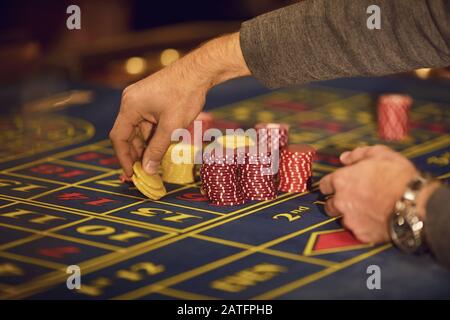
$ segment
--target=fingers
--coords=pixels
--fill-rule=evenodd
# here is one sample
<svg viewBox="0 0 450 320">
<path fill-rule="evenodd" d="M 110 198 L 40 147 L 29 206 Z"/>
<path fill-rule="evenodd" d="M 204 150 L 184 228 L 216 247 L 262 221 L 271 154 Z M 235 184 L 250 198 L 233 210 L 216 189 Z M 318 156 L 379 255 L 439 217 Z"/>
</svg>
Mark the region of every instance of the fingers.
<svg viewBox="0 0 450 320">
<path fill-rule="evenodd" d="M 346 179 L 344 179 L 345 168 L 342 168 L 333 173 L 329 174 L 321 179 L 319 187 L 322 194 L 327 195 L 333 195 L 326 200 L 325 205 L 325 211 L 331 216 L 339 216 L 343 214 L 342 210 L 341 210 L 340 206 L 337 206 L 337 200 L 336 202 L 337 197 L 342 195 L 343 191 L 345 195 L 345 188 L 344 185 L 346 184 L 341 182 Z"/>
<path fill-rule="evenodd" d="M 131 158 L 133 163 L 134 164 L 138 159 L 138 153 L 132 144 L 131 143 L 129 147 L 130 149 Z"/>
<path fill-rule="evenodd" d="M 145 144 L 144 143 L 141 136 L 136 134 L 135 134 L 132 140 L 131 145 L 129 142 L 130 153 L 133 163 L 137 161 L 142 157 L 142 152 L 143 154 Z M 122 183 L 124 183 L 132 181 L 129 175 L 125 174 L 121 174 L 119 178 Z"/>
<path fill-rule="evenodd" d="M 168 148 L 171 142 L 171 135 L 172 131 L 176 128 L 167 118 L 161 118 L 156 127 L 155 133 L 151 138 L 149 143 L 145 150 L 142 162 L 144 170 L 149 174 L 154 174 L 157 172 L 159 164 L 164 155 Z"/>
<path fill-rule="evenodd" d="M 350 165 L 355 163 L 367 157 L 367 153 L 369 152 L 372 147 L 366 146 L 364 147 L 358 147 L 351 151 L 349 151 L 342 153 L 340 157 L 340 161 L 345 165 Z"/>
<path fill-rule="evenodd" d="M 130 143 L 130 139 L 132 139 L 134 134 L 135 124 L 131 120 L 124 117 L 124 116 L 120 114 L 117 118 L 113 128 L 110 133 L 110 138 L 116 153 L 118 159 L 124 171 L 125 175 L 129 178 L 132 176 L 133 172 L 132 167 L 134 162 L 135 152 L 132 147 Z"/>
<path fill-rule="evenodd" d="M 123 183 L 131 182 L 132 180 L 128 177 L 125 175 L 123 174 L 119 176 L 119 180 Z"/>
<path fill-rule="evenodd" d="M 335 201 L 335 197 L 330 197 L 325 203 L 325 207 L 324 207 L 327 214 L 333 217 L 341 216 L 343 214 L 336 208 Z"/>
<path fill-rule="evenodd" d="M 332 173 L 333 174 L 329 174 L 322 178 L 320 181 L 319 187 L 322 194 L 326 195 L 330 195 L 335 193 L 335 188 L 334 190 L 333 182 L 334 174 Z"/>
<path fill-rule="evenodd" d="M 144 143 L 147 143 L 151 135 L 153 124 L 147 121 L 141 121 L 139 124 L 140 132 L 144 141 Z"/>
<path fill-rule="evenodd" d="M 145 143 L 141 134 L 139 130 L 136 131 L 138 131 L 135 136 L 132 140 L 132 143 L 131 141 L 134 150 L 136 154 L 136 159 L 133 159 L 136 161 L 140 159 L 141 159 L 143 152 L 145 148 Z"/>
<path fill-rule="evenodd" d="M 353 151 L 349 151 L 342 153 L 340 157 L 340 161 L 345 165 L 350 165 L 358 162 L 364 159 L 375 156 L 385 155 L 390 152 L 394 152 L 389 148 L 382 145 L 378 145 L 374 146 L 368 146 L 355 148 Z"/>
</svg>

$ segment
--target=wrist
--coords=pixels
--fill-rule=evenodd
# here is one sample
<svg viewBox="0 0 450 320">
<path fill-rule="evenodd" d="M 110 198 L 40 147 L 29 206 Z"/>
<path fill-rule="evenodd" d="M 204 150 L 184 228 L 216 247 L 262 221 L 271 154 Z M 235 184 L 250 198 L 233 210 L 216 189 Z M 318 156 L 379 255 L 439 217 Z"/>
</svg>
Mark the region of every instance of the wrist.
<svg viewBox="0 0 450 320">
<path fill-rule="evenodd" d="M 207 44 L 209 58 L 211 61 L 212 72 L 211 77 L 211 87 L 215 85 L 237 77 L 247 76 L 251 74 L 250 70 L 248 68 L 244 59 L 240 44 L 240 39 L 239 32 L 231 34 L 214 39 Z"/>
<path fill-rule="evenodd" d="M 245 62 L 240 45 L 239 34 L 237 31 L 236 33 L 225 35 L 214 39 L 207 42 L 185 57 L 190 61 L 186 62 L 192 66 L 188 69 L 193 72 L 189 76 L 194 77 L 193 82 L 207 90 L 218 84 L 237 77 L 246 76 L 251 74 Z"/>
</svg>

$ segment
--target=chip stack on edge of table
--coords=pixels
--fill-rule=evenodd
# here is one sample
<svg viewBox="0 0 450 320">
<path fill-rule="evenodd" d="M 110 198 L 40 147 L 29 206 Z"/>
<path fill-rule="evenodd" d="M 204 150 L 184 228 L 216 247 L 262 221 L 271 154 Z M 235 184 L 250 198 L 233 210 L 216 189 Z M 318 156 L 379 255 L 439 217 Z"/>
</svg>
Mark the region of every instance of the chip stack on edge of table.
<svg viewBox="0 0 450 320">
<path fill-rule="evenodd" d="M 293 145 L 288 145 L 285 149 L 281 150 L 279 173 L 279 183 L 278 190 L 285 192 L 307 192 L 311 183 L 312 171 L 312 163 L 316 155 L 316 150 L 311 146 L 304 144 L 295 144 Z"/>
</svg>

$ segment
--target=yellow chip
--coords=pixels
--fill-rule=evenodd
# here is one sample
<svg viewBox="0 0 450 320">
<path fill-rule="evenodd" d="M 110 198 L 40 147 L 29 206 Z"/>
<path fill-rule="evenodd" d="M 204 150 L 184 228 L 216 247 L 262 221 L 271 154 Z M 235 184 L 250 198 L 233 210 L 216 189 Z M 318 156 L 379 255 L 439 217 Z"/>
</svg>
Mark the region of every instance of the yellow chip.
<svg viewBox="0 0 450 320">
<path fill-rule="evenodd" d="M 153 190 L 157 190 L 164 189 L 164 193 L 165 192 L 165 188 L 162 180 L 159 174 L 149 175 L 145 173 L 142 167 L 140 162 L 136 162 L 133 166 L 134 173 L 135 173 L 140 181 L 151 189 Z"/>
<path fill-rule="evenodd" d="M 174 164 L 194 164 L 196 155 L 200 150 L 197 146 L 191 144 L 181 143 L 171 144 L 165 154 L 162 161 L 163 167 L 167 165 Z"/>
<path fill-rule="evenodd" d="M 139 179 L 136 175 L 132 175 L 132 180 L 137 189 L 143 194 L 147 197 L 152 200 L 158 200 L 166 194 L 165 191 L 163 194 L 160 190 L 159 193 L 154 193 L 145 186 Z"/>
<path fill-rule="evenodd" d="M 237 134 L 239 135 L 227 135 L 221 136 L 217 138 L 217 142 L 221 145 L 228 148 L 240 148 L 248 146 L 254 146 L 255 142 L 249 136 L 243 135 Z"/>
<path fill-rule="evenodd" d="M 136 162 L 133 166 L 134 174 L 132 177 L 132 180 L 139 191 L 149 198 L 153 200 L 157 200 L 167 194 L 166 190 L 159 174 L 151 175 L 146 174 L 143 170 L 140 162 Z"/>
<path fill-rule="evenodd" d="M 164 167 L 163 176 L 162 174 L 163 181 L 170 183 L 179 184 L 186 184 L 195 182 L 194 169 L 194 164 L 172 164 Z"/>
<path fill-rule="evenodd" d="M 201 150 L 194 145 L 183 143 L 171 144 L 162 160 L 162 178 L 164 182 L 175 184 L 186 184 L 195 182 L 194 170 L 195 156 Z"/>
</svg>

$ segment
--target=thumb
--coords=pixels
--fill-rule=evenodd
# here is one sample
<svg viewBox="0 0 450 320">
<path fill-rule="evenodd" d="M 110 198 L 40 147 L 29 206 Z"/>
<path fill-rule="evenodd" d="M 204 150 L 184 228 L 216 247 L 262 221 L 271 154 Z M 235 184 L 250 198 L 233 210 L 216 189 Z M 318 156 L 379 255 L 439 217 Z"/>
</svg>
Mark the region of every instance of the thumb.
<svg viewBox="0 0 450 320">
<path fill-rule="evenodd" d="M 142 165 L 144 169 L 147 173 L 152 175 L 157 173 L 158 167 L 161 161 L 171 142 L 171 137 L 172 131 L 175 127 L 171 122 L 166 120 L 165 118 L 161 118 L 156 127 L 156 130 L 144 152 L 142 161 Z"/>
</svg>

